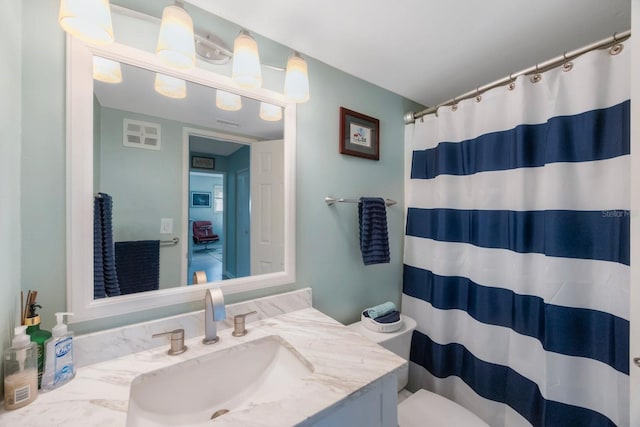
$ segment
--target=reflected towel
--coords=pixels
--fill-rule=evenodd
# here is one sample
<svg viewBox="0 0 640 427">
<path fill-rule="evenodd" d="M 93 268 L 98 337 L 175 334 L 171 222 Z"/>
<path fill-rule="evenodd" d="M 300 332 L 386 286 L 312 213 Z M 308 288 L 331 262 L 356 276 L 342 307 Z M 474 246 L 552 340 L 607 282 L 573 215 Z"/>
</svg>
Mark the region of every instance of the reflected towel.
<svg viewBox="0 0 640 427">
<path fill-rule="evenodd" d="M 363 262 L 366 265 L 390 262 L 386 210 L 385 200 L 381 198 L 372 198 L 362 197 L 358 205 L 360 241 Z"/>
<path fill-rule="evenodd" d="M 116 271 L 116 266 L 113 239 L 112 218 L 113 200 L 111 196 L 105 193 L 99 193 L 94 199 L 94 298 L 103 298 L 106 296 L 116 296 L 121 294 Z"/>
<path fill-rule="evenodd" d="M 94 274 L 94 299 L 102 298 L 106 297 L 104 280 L 103 263 L 104 265 L 102 243 L 103 245 L 102 230 L 102 200 L 100 196 L 94 196 L 94 221 L 93 236 L 94 266 L 93 270 Z"/>
<path fill-rule="evenodd" d="M 116 271 L 116 263 L 113 236 L 112 216 L 113 206 L 113 198 L 108 194 L 104 193 L 100 193 L 102 201 L 102 219 L 103 267 L 105 290 L 108 297 L 121 295 L 119 284 Z"/>
<path fill-rule="evenodd" d="M 115 242 L 116 263 L 118 280 L 122 294 L 128 294 L 146 291 L 155 290 L 159 289 L 159 240 L 147 240 L 143 241 L 133 241 Z"/>
</svg>

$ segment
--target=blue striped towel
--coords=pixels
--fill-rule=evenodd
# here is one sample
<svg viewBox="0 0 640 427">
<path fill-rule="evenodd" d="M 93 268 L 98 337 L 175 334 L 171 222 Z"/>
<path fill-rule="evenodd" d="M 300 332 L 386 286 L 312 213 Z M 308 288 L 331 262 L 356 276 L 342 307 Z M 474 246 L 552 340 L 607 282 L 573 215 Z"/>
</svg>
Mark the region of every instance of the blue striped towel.
<svg viewBox="0 0 640 427">
<path fill-rule="evenodd" d="M 362 197 L 358 205 L 360 240 L 360 245 L 363 261 L 365 265 L 384 263 L 390 263 L 386 210 L 385 200 L 381 198 L 374 198 Z"/>
<path fill-rule="evenodd" d="M 108 193 L 99 193 L 94 199 L 94 298 L 101 298 L 121 295 L 116 271 L 112 224 L 113 199 Z"/>
<path fill-rule="evenodd" d="M 102 228 L 102 200 L 100 196 L 94 196 L 94 237 L 93 241 L 94 257 L 94 299 L 102 298 L 106 297 L 104 278 L 104 264 Z"/>
</svg>

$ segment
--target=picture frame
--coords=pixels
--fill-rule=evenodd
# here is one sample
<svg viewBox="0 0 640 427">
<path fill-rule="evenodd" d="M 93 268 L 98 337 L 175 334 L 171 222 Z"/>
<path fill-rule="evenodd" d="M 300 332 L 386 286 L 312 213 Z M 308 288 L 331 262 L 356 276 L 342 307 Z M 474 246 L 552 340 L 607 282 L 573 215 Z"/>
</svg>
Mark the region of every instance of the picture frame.
<svg viewBox="0 0 640 427">
<path fill-rule="evenodd" d="M 191 191 L 191 195 L 190 200 L 191 201 L 190 206 L 194 208 L 211 208 L 212 204 L 211 199 L 212 201 L 211 192 L 195 191 Z"/>
<path fill-rule="evenodd" d="M 340 108 L 340 138 L 339 147 L 340 153 L 353 156 L 379 161 L 380 144 L 379 137 L 379 120 L 369 116 L 341 107 Z"/>
<path fill-rule="evenodd" d="M 197 156 L 191 156 L 191 167 L 201 169 L 215 169 L 215 158 L 211 157 Z"/>
</svg>

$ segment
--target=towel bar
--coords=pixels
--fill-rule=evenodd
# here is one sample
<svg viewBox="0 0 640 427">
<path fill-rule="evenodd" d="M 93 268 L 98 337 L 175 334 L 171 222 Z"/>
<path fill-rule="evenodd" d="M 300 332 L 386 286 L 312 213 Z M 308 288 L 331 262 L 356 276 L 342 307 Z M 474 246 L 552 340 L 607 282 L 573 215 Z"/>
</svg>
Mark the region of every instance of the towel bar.
<svg viewBox="0 0 640 427">
<path fill-rule="evenodd" d="M 326 198 L 325 196 L 325 202 L 330 206 L 336 203 L 359 203 L 359 199 L 332 198 L 334 197 L 327 196 Z M 385 205 L 388 207 L 397 204 L 397 202 L 393 200 L 385 198 Z"/>
<path fill-rule="evenodd" d="M 176 245 L 178 244 L 180 240 L 178 237 L 175 237 L 170 240 L 164 240 L 160 241 L 161 246 L 171 246 Z"/>
</svg>

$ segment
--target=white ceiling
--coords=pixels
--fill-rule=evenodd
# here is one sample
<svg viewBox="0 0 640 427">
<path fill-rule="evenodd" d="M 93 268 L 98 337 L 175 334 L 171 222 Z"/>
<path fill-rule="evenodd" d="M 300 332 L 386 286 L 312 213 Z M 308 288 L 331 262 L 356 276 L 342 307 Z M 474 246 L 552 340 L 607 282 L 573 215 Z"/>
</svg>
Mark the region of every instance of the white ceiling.
<svg viewBox="0 0 640 427">
<path fill-rule="evenodd" d="M 427 106 L 432 106 L 508 75 L 630 28 L 631 0 L 456 0 L 326 0 L 314 2 L 301 0 L 186 0 L 190 3 L 346 72 Z"/>
<path fill-rule="evenodd" d="M 216 93 L 215 89 L 187 81 L 187 97 L 183 99 L 174 99 L 161 95 L 154 90 L 154 72 L 126 64 L 122 64 L 123 81 L 118 84 L 111 84 L 94 81 L 94 92 L 101 106 L 180 122 L 205 129 L 215 129 L 228 134 L 239 135 L 257 140 L 267 140 L 282 139 L 284 131 L 283 121 L 267 122 L 259 118 L 259 101 L 242 96 L 242 110 L 232 112 L 220 110 L 215 105 Z M 227 144 L 221 143 L 216 146 L 216 154 L 228 155 L 240 146 L 234 144 Z M 198 146 L 197 150 L 204 153 L 210 151 Z"/>
</svg>

